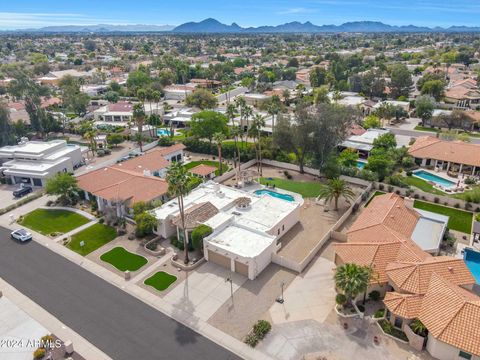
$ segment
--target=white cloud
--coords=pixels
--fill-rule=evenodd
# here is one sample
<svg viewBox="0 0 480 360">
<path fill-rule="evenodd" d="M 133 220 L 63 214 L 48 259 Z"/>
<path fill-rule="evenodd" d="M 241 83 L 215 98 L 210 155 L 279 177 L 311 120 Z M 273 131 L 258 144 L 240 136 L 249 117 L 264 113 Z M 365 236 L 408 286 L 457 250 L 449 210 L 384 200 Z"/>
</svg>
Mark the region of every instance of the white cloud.
<svg viewBox="0 0 480 360">
<path fill-rule="evenodd" d="M 316 12 L 316 10 L 302 7 L 298 7 L 296 8 L 291 8 L 276 12 L 276 14 L 281 15 L 297 14 L 306 13 L 312 13 Z"/>
</svg>

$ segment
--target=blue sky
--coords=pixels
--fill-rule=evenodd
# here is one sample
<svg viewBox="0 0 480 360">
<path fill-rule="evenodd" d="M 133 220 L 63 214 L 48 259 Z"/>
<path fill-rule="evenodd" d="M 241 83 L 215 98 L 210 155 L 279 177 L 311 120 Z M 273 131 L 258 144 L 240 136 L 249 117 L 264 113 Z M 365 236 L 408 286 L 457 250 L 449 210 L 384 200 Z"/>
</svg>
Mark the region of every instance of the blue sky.
<svg viewBox="0 0 480 360">
<path fill-rule="evenodd" d="M 177 25 L 189 21 L 199 21 L 209 17 L 213 17 L 224 23 L 236 22 L 241 26 L 275 25 L 291 21 L 310 21 L 317 25 L 328 24 L 340 24 L 347 21 L 369 20 L 380 21 L 394 25 L 409 25 L 444 26 L 457 25 L 480 26 L 480 0 L 166 0 L 78 0 L 74 1 L 58 0 L 25 0 L 13 1 L 3 0 L 0 9 L 0 29 L 14 29 L 55 25 L 82 25 L 103 23 L 116 24 L 164 24 Z"/>
</svg>

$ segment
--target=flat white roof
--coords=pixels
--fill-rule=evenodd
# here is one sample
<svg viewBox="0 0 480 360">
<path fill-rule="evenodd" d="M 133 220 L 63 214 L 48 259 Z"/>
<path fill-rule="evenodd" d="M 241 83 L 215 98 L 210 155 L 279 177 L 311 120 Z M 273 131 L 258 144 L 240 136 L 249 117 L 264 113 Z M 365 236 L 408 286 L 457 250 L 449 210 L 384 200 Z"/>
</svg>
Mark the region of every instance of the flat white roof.
<svg viewBox="0 0 480 360">
<path fill-rule="evenodd" d="M 206 239 L 207 244 L 210 243 L 219 248 L 243 257 L 252 258 L 259 255 L 275 241 L 275 237 L 265 234 L 258 233 L 235 225 L 231 225 L 211 236 L 211 238 Z"/>
<path fill-rule="evenodd" d="M 416 225 L 411 236 L 413 241 L 423 250 L 426 251 L 438 250 L 445 230 L 448 223 L 449 217 L 423 210 L 415 209 L 421 216 Z"/>
<path fill-rule="evenodd" d="M 63 143 L 66 144 L 66 141 L 62 140 L 53 140 L 48 142 L 34 141 L 29 141 L 25 143 L 16 145 L 9 146 L 5 146 L 0 149 L 0 155 L 5 155 L 19 153 L 26 154 L 39 155 L 50 149 L 58 146 L 58 145 Z"/>
</svg>

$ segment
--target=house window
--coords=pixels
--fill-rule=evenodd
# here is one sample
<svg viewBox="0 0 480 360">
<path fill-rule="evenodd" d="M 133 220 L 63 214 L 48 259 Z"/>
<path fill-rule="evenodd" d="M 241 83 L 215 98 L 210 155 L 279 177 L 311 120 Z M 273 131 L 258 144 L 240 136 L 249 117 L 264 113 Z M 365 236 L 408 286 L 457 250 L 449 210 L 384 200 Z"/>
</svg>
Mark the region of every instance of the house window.
<svg viewBox="0 0 480 360">
<path fill-rule="evenodd" d="M 280 233 L 280 229 L 278 229 L 277 234 L 278 236 Z"/>
<path fill-rule="evenodd" d="M 402 328 L 403 320 L 403 319 L 399 317 L 395 317 L 394 325 L 395 327 L 400 329 Z"/>
<path fill-rule="evenodd" d="M 282 231 L 284 231 L 285 230 L 285 226 L 283 224 L 282 226 Z"/>
<path fill-rule="evenodd" d="M 458 356 L 461 358 L 469 360 L 472 359 L 472 354 L 466 353 L 468 352 L 460 351 Z"/>
</svg>

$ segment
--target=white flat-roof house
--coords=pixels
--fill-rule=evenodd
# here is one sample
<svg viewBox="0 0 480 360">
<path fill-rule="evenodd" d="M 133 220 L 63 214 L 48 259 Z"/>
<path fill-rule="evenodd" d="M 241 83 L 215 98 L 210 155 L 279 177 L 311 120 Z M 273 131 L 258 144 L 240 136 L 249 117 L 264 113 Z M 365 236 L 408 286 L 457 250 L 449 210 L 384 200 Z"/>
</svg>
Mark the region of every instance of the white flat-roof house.
<svg viewBox="0 0 480 360">
<path fill-rule="evenodd" d="M 133 108 L 135 104 L 130 102 L 123 101 L 121 102 L 113 103 L 103 106 L 99 108 L 93 112 L 94 120 L 99 124 L 106 124 L 123 126 L 127 126 L 129 122 L 133 120 Z M 154 103 L 144 103 L 145 112 L 146 116 L 153 114 L 163 116 L 164 112 L 162 105 Z"/>
<path fill-rule="evenodd" d="M 188 236 L 198 225 L 203 224 L 212 228 L 212 234 L 205 238 L 203 243 L 204 255 L 206 260 L 214 263 L 246 276 L 251 280 L 255 279 L 270 263 L 273 255 L 279 248 L 279 239 L 299 221 L 300 203 L 277 198 L 266 194 L 258 195 L 222 185 L 209 181 L 199 186 L 184 198 L 185 216 L 185 224 Z M 179 217 L 179 211 L 177 199 L 173 199 L 152 211 L 158 222 L 156 233 L 165 238 L 176 236 L 182 241 L 183 231 Z"/>
<path fill-rule="evenodd" d="M 348 138 L 339 145 L 339 149 L 351 149 L 357 151 L 362 158 L 367 158 L 373 148 L 374 140 L 381 136 L 390 132 L 389 130 L 379 129 L 372 129 L 367 130 L 366 132 L 360 135 L 353 135 Z"/>
<path fill-rule="evenodd" d="M 22 183 L 35 186 L 44 186 L 48 178 L 60 172 L 73 172 L 74 168 L 80 164 L 83 160 L 81 147 L 73 144 L 68 144 L 63 140 L 54 140 L 49 142 L 31 141 L 26 141 L 14 146 L 7 146 L 0 148 L 0 170 L 4 176 L 10 178 L 14 184 Z"/>
</svg>

